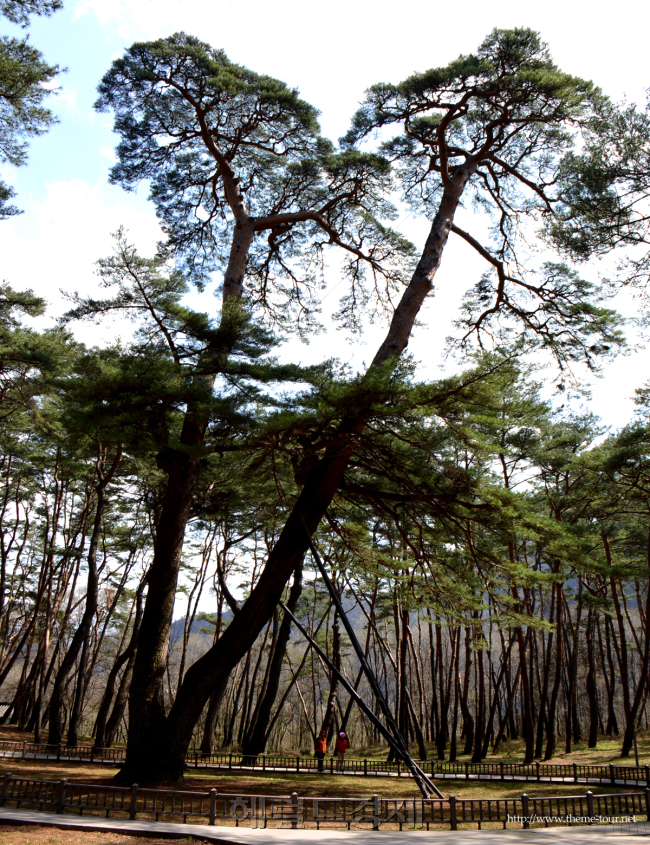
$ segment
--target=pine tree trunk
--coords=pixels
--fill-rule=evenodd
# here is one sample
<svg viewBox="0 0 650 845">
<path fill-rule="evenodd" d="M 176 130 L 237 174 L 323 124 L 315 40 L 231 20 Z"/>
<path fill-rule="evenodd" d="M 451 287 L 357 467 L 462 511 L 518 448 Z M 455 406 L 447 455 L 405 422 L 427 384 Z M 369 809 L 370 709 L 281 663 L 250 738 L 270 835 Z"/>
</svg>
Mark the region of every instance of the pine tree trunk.
<svg viewBox="0 0 650 845">
<path fill-rule="evenodd" d="M 485 728 L 485 709 L 486 711 L 485 699 L 484 655 L 482 650 L 476 652 L 476 658 L 478 670 L 478 690 L 477 711 L 475 727 L 475 742 L 471 763 L 480 763 L 482 758 L 483 740 Z"/>
<path fill-rule="evenodd" d="M 129 657 L 120 682 L 111 713 L 106 723 L 105 740 L 105 747 L 110 748 L 118 733 L 119 728 L 126 711 L 131 682 L 135 661 L 135 650 Z"/>
<path fill-rule="evenodd" d="M 201 752 L 203 755 L 210 756 L 214 753 L 214 742 L 218 717 L 223 697 L 227 687 L 229 676 L 222 680 L 219 687 L 215 689 L 210 697 L 203 732 L 201 744 Z"/>
<path fill-rule="evenodd" d="M 464 725 L 464 734 L 465 742 L 463 754 L 471 755 L 474 744 L 475 723 L 468 702 L 470 677 L 472 664 L 471 635 L 471 628 L 465 628 L 465 666 L 463 686 L 460 702 Z"/>
<path fill-rule="evenodd" d="M 83 701 L 85 694 L 85 678 L 88 658 L 89 642 L 89 637 L 87 636 L 83 643 L 77 674 L 73 704 L 71 711 L 67 737 L 67 747 L 74 747 L 78 745 L 78 733 L 79 725 L 82 713 Z"/>
<path fill-rule="evenodd" d="M 563 626 L 563 604 L 562 587 L 559 583 L 555 585 L 556 595 L 556 620 L 555 643 L 554 680 L 548 710 L 546 725 L 547 743 L 543 760 L 548 761 L 554 756 L 557 742 L 557 728 L 556 723 L 557 709 L 563 669 L 562 660 L 563 651 L 562 644 L 564 635 Z"/>
<path fill-rule="evenodd" d="M 338 678 L 332 673 L 330 680 L 330 689 L 324 717 L 319 731 L 313 731 L 317 737 L 322 731 L 326 731 L 328 744 L 331 745 L 335 726 L 335 716 L 337 699 L 338 683 Z M 338 611 L 335 611 L 333 619 L 332 630 L 332 663 L 339 672 L 341 668 L 341 653 L 340 630 Z"/>
<path fill-rule="evenodd" d="M 593 610 L 590 608 L 588 616 L 586 635 L 586 642 L 588 658 L 588 671 L 586 681 L 586 689 L 588 698 L 590 719 L 589 726 L 589 748 L 593 748 L 597 747 L 599 716 L 598 700 L 596 680 L 596 672 L 593 637 Z"/>
<path fill-rule="evenodd" d="M 640 709 L 641 703 L 644 698 L 647 686 L 650 663 L 650 589 L 648 587 L 645 610 L 645 636 L 637 689 L 627 717 L 621 753 L 621 757 L 629 756 L 633 743 L 636 729 L 636 720 Z M 647 539 L 648 556 L 647 561 L 648 570 L 650 571 L 650 533 Z"/>
</svg>

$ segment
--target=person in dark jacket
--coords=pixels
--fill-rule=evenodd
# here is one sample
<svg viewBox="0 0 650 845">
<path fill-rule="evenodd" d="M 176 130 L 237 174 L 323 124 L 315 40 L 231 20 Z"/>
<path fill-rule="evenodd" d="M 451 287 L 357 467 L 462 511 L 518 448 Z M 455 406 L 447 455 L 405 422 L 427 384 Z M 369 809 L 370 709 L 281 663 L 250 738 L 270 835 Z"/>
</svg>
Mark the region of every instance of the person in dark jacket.
<svg viewBox="0 0 650 845">
<path fill-rule="evenodd" d="M 324 773 L 324 759 L 327 749 L 327 734 L 325 730 L 321 730 L 318 738 L 315 743 L 315 755 L 318 760 L 318 773 Z"/>
<path fill-rule="evenodd" d="M 345 753 L 350 746 L 346 733 L 341 731 L 337 739 L 335 747 L 338 759 L 337 766 L 337 770 L 342 771 L 344 768 Z"/>
</svg>

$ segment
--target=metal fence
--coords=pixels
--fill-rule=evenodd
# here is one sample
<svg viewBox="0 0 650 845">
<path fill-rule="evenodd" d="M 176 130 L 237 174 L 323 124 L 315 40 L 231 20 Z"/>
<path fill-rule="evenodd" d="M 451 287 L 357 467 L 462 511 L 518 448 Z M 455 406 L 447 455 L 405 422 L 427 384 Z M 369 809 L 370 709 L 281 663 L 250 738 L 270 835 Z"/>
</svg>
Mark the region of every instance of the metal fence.
<svg viewBox="0 0 650 845">
<path fill-rule="evenodd" d="M 451 763 L 436 761 L 419 762 L 423 771 L 435 779 L 464 780 L 490 780 L 536 782 L 568 782 L 601 785 L 650 787 L 650 766 L 581 765 L 577 764 L 544 764 L 536 763 L 526 766 L 513 763 Z M 262 754 L 254 756 L 231 753 L 204 755 L 197 751 L 189 753 L 186 763 L 193 768 L 290 772 L 317 772 L 318 760 L 313 757 Z M 125 748 L 95 749 L 88 745 L 70 747 L 63 745 L 55 746 L 25 742 L 0 741 L 0 757 L 17 758 L 80 761 L 101 764 L 119 765 L 125 760 Z M 410 776 L 409 770 L 401 761 L 391 762 L 375 759 L 347 758 L 344 763 L 342 772 L 359 776 Z M 338 763 L 333 758 L 325 761 L 326 770 L 334 775 L 338 770 Z"/>
<path fill-rule="evenodd" d="M 12 776 L 6 773 L 0 787 L 0 806 L 91 816 L 126 817 L 130 819 L 157 820 L 164 818 L 170 821 L 257 827 L 316 828 L 324 827 L 353 828 L 445 829 L 456 830 L 462 825 L 497 825 L 505 829 L 508 825 L 527 828 L 559 824 L 622 824 L 650 820 L 650 789 L 637 793 L 595 795 L 589 790 L 585 795 L 535 798 L 524 794 L 517 798 L 462 799 L 385 798 L 374 795 L 368 798 L 331 798 L 288 796 L 221 794 L 215 789 L 205 792 L 170 789 L 141 788 L 136 783 L 129 787 L 72 783 L 66 780 L 44 781 Z"/>
</svg>

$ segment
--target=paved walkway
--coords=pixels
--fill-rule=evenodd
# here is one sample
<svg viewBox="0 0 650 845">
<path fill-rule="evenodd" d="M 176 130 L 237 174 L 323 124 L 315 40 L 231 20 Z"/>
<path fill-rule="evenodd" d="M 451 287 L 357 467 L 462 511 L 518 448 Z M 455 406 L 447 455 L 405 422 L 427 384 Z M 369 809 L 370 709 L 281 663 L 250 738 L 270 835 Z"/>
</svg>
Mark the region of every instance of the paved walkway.
<svg viewBox="0 0 650 845">
<path fill-rule="evenodd" d="M 450 845 L 497 845 L 497 841 L 511 845 L 582 845 L 605 839 L 612 841 L 612 836 L 625 834 L 624 845 L 648 845 L 644 835 L 630 835 L 632 826 L 615 825 L 574 828 L 562 827 L 528 830 L 485 830 L 431 831 L 352 831 L 324 830 L 256 829 L 146 821 L 93 818 L 25 810 L 0 808 L 0 823 L 47 825 L 66 829 L 102 831 L 131 835 L 186 838 L 190 837 L 224 845 L 340 845 L 406 845 L 414 840 L 437 840 L 437 845 L 446 842 Z M 642 823 L 635 830 L 643 832 L 646 826 Z"/>
</svg>

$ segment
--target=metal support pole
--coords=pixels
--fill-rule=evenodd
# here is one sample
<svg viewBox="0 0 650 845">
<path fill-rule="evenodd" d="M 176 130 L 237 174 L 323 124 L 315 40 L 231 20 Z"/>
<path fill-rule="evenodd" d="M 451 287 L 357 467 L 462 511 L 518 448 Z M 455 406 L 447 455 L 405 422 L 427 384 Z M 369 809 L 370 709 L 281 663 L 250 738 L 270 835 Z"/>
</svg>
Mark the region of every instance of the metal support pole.
<svg viewBox="0 0 650 845">
<path fill-rule="evenodd" d="M 398 750 L 399 755 L 404 761 L 410 770 L 424 796 L 428 797 L 422 783 L 427 787 L 429 794 L 434 793 L 440 797 L 444 797 L 431 780 L 414 761 L 401 734 L 375 677 L 343 608 L 340 598 L 333 585 L 315 546 L 303 517 L 302 521 L 306 531 L 311 552 L 354 649 L 378 703 L 383 713 Z"/>
<path fill-rule="evenodd" d="M 369 718 L 396 753 L 403 757 L 405 753 L 385 726 L 366 704 L 344 675 L 339 671 L 311 637 L 283 602 L 279 602 L 279 606 L 292 620 L 298 629 L 308 641 L 319 656 L 337 678 L 367 717 Z M 415 762 L 409 756 L 405 760 L 424 797 L 429 797 L 430 793 L 427 789 L 430 783 L 429 778 L 423 774 Z M 439 797 L 445 798 L 435 786 L 431 784 L 432 789 Z"/>
</svg>

